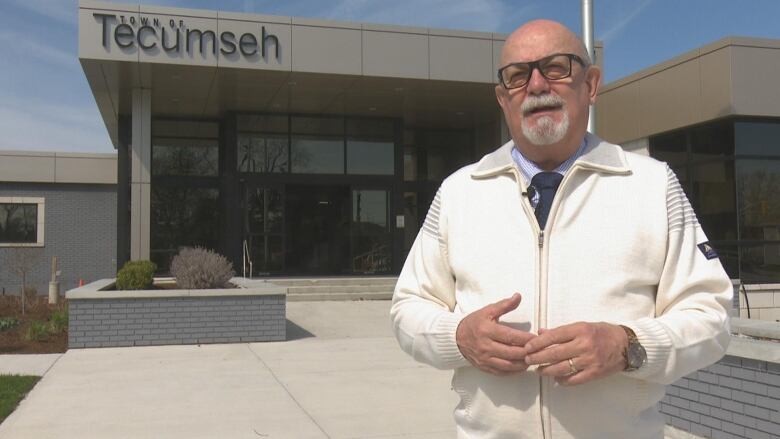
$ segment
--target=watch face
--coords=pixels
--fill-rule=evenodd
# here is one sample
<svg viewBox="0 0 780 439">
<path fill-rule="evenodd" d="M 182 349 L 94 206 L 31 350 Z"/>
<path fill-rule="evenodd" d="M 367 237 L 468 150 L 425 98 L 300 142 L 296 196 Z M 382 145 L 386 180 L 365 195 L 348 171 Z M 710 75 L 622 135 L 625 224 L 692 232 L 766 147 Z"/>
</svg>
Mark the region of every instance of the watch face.
<svg viewBox="0 0 780 439">
<path fill-rule="evenodd" d="M 630 369 L 637 369 L 643 365 L 647 357 L 645 349 L 638 343 L 630 343 L 627 354 L 628 365 Z"/>
</svg>

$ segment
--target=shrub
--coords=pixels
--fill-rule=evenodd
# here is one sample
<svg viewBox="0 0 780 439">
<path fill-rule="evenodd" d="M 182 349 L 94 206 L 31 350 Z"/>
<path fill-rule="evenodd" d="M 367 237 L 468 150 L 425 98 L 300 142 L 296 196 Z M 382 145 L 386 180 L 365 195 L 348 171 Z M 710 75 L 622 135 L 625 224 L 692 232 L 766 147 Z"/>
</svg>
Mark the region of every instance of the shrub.
<svg viewBox="0 0 780 439">
<path fill-rule="evenodd" d="M 30 341 L 44 341 L 48 339 L 49 333 L 48 326 L 46 322 L 34 320 L 31 322 L 27 332 L 25 336 L 25 340 Z"/>
<path fill-rule="evenodd" d="M 38 295 L 37 289 L 33 286 L 26 286 L 24 289 L 24 300 L 26 312 L 27 311 L 33 312 L 37 310 L 40 305 L 41 296 Z"/>
<path fill-rule="evenodd" d="M 225 257 L 214 252 L 203 248 L 184 248 L 173 259 L 171 263 L 171 273 L 176 279 L 178 288 L 193 289 L 218 288 L 227 286 L 228 281 L 235 275 L 232 265 Z"/>
<path fill-rule="evenodd" d="M 11 329 L 19 325 L 20 321 L 18 319 L 10 317 L 2 317 L 4 318 L 0 318 L 0 331 L 3 331 Z"/>
<path fill-rule="evenodd" d="M 25 286 L 24 291 L 25 297 L 28 303 L 32 304 L 34 302 L 39 298 L 37 289 L 33 286 Z"/>
<path fill-rule="evenodd" d="M 54 333 L 58 333 L 62 332 L 67 329 L 68 325 L 68 320 L 69 318 L 67 309 L 60 309 L 54 311 L 51 316 L 50 323 L 50 332 Z"/>
<path fill-rule="evenodd" d="M 116 285 L 116 289 L 121 290 L 136 290 L 147 289 L 151 287 L 153 283 L 153 276 L 157 267 L 153 262 L 146 260 L 140 260 L 136 261 L 128 261 L 117 274 Z"/>
</svg>

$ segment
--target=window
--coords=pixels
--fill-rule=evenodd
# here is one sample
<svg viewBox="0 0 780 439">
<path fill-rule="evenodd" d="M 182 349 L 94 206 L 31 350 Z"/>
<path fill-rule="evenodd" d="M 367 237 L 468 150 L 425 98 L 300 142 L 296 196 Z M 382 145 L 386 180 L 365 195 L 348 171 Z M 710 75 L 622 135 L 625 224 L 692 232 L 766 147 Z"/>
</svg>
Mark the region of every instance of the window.
<svg viewBox="0 0 780 439">
<path fill-rule="evenodd" d="M 780 133 L 780 123 L 774 122 L 751 122 L 745 121 L 735 123 L 737 155 L 742 155 L 765 156 L 780 157 L 780 148 L 778 145 Z"/>
<path fill-rule="evenodd" d="M 154 120 L 152 128 L 152 173 L 156 176 L 217 176 L 219 172 L 219 126 L 216 122 L 175 120 Z"/>
<path fill-rule="evenodd" d="M 157 264 L 158 273 L 168 273 L 171 259 L 182 246 L 199 246 L 214 250 L 218 248 L 220 233 L 219 185 L 220 163 L 219 144 L 220 124 L 214 121 L 154 119 L 152 123 L 152 181 L 150 207 L 150 259 Z"/>
<path fill-rule="evenodd" d="M 404 147 L 404 181 L 416 181 L 418 177 L 418 155 L 417 148 L 409 147 Z"/>
<path fill-rule="evenodd" d="M 219 212 L 218 203 L 219 191 L 215 188 L 192 187 L 187 185 L 153 185 L 151 195 L 151 260 L 157 264 L 158 272 L 168 273 L 171 259 L 178 252 L 181 247 L 190 246 L 201 246 L 212 250 L 217 249 L 219 225 Z"/>
<path fill-rule="evenodd" d="M 441 181 L 461 167 L 473 161 L 473 142 L 472 133 L 465 131 L 449 131 L 445 132 L 435 131 L 424 132 L 422 147 L 424 145 L 427 161 L 427 172 L 426 179 L 430 181 Z"/>
<path fill-rule="evenodd" d="M 735 142 L 734 123 L 730 120 L 726 120 L 700 125 L 689 130 L 691 149 L 691 161 L 696 162 L 711 159 L 720 159 L 726 157 L 734 156 Z"/>
<path fill-rule="evenodd" d="M 710 240 L 723 240 L 730 241 L 738 239 L 737 226 L 736 191 L 734 161 L 712 161 L 688 167 L 689 186 L 685 188 L 703 229 Z"/>
<path fill-rule="evenodd" d="M 258 173 L 285 173 L 288 169 L 288 139 L 287 135 L 256 133 L 239 133 L 238 138 L 239 147 L 238 164 L 238 169 L 241 172 Z"/>
<path fill-rule="evenodd" d="M 394 138 L 394 128 L 391 120 L 381 119 L 360 119 L 347 121 L 347 174 L 379 175 L 393 175 L 395 171 L 394 151 L 395 147 Z"/>
<path fill-rule="evenodd" d="M 352 271 L 364 273 L 378 273 L 387 272 L 392 269 L 392 234 L 388 223 L 389 201 L 389 191 L 377 190 L 352 190 L 352 197 Z"/>
<path fill-rule="evenodd" d="M 272 115 L 239 115 L 237 119 L 238 133 L 238 168 L 239 172 L 258 173 L 286 173 L 289 169 L 289 148 L 288 117 Z"/>
<path fill-rule="evenodd" d="M 345 159 L 344 152 L 344 119 L 338 118 L 293 117 L 291 121 L 291 160 L 293 173 L 330 174 L 344 174 L 344 163 Z"/>
<path fill-rule="evenodd" d="M 292 142 L 292 173 L 299 173 L 326 174 L 344 174 L 344 141 L 340 138 L 333 138 L 319 137 L 304 135 L 293 135 Z"/>
<path fill-rule="evenodd" d="M 252 187 L 245 190 L 244 211 L 244 235 L 253 265 L 254 274 L 278 272 L 284 269 L 284 197 L 283 192 L 280 188 L 258 187 Z"/>
<path fill-rule="evenodd" d="M 0 247 L 35 247 L 44 245 L 44 198 L 18 197 L 0 197 Z"/>
<path fill-rule="evenodd" d="M 738 183 L 740 227 L 740 239 L 780 241 L 780 196 L 780 161 L 768 160 L 741 160 L 737 162 Z"/>
<path fill-rule="evenodd" d="M 405 260 L 415 241 L 419 227 L 419 220 L 418 197 L 416 192 L 404 192 L 403 208 L 404 216 L 404 235 L 403 260 Z"/>
<path fill-rule="evenodd" d="M 726 119 L 657 135 L 650 138 L 651 153 L 653 157 L 666 161 L 677 174 L 711 243 L 718 249 L 720 259 L 729 275 L 748 283 L 775 283 L 780 279 L 780 197 L 780 151 L 777 140 L 780 135 L 780 124 L 777 120 L 741 118 L 737 120 Z"/>
<path fill-rule="evenodd" d="M 170 138 L 155 137 L 153 147 L 153 175 L 179 175 L 214 176 L 218 175 L 218 144 L 216 139 Z"/>
<path fill-rule="evenodd" d="M 687 159 L 687 145 L 686 132 L 682 131 L 677 131 L 670 133 L 664 134 L 651 137 L 649 142 L 650 146 L 651 156 L 659 160 L 667 162 L 672 168 L 686 163 Z"/>
<path fill-rule="evenodd" d="M 393 176 L 395 172 L 395 125 L 392 119 L 347 118 L 334 116 L 316 116 L 265 114 L 239 114 L 237 118 L 237 170 L 242 173 L 266 174 L 272 173 Z"/>
</svg>

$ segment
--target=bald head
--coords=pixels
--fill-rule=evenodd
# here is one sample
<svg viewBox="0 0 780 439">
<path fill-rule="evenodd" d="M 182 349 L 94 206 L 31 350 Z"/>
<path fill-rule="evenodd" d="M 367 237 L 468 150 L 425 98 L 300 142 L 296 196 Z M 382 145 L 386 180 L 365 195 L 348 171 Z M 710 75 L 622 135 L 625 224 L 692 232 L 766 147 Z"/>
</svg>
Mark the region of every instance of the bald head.
<svg viewBox="0 0 780 439">
<path fill-rule="evenodd" d="M 581 39 L 565 26 L 557 22 L 549 20 L 535 20 L 525 24 L 514 31 L 507 39 L 502 49 L 501 62 L 502 66 L 513 62 L 532 61 L 549 55 L 553 53 L 574 53 L 590 64 L 590 57 Z"/>
</svg>

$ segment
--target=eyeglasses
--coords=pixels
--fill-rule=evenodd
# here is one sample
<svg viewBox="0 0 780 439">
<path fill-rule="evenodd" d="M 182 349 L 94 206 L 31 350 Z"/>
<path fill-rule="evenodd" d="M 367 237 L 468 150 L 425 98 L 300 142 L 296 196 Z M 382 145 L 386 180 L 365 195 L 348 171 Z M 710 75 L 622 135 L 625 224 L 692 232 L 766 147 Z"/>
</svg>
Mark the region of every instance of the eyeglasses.
<svg viewBox="0 0 780 439">
<path fill-rule="evenodd" d="M 542 76 L 549 80 L 560 80 L 571 76 L 572 70 L 572 60 L 576 61 L 584 67 L 587 65 L 581 57 L 573 54 L 559 54 L 561 53 L 548 56 L 532 62 L 524 62 L 512 63 L 498 69 L 498 77 L 501 84 L 507 89 L 522 88 L 529 82 L 534 69 L 538 69 Z"/>
</svg>

